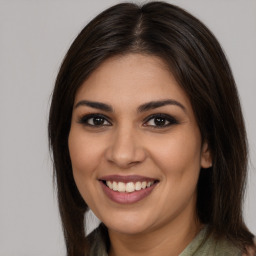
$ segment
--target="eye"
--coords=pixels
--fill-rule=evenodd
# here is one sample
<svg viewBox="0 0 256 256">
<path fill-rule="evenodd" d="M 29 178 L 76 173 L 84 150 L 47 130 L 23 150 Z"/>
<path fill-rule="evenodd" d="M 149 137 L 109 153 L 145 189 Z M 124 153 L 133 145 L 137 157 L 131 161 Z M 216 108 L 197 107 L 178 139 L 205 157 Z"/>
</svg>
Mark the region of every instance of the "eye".
<svg viewBox="0 0 256 256">
<path fill-rule="evenodd" d="M 98 127 L 106 126 L 110 126 L 111 124 L 104 115 L 100 114 L 90 114 L 81 117 L 78 122 L 84 125 Z"/>
<path fill-rule="evenodd" d="M 149 126 L 155 128 L 164 128 L 174 124 L 178 124 L 178 121 L 173 117 L 169 115 L 165 114 L 155 114 L 148 117 L 143 125 L 145 126 Z"/>
</svg>

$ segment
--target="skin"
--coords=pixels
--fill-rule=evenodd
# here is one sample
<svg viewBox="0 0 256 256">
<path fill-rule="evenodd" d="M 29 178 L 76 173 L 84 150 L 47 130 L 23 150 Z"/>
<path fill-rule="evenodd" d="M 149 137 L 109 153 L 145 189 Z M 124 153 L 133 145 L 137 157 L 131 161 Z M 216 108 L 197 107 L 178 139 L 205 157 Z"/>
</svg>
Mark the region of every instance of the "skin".
<svg viewBox="0 0 256 256">
<path fill-rule="evenodd" d="M 123 255 L 147 256 L 156 255 L 168 256 L 180 254 L 202 227 L 196 217 L 196 188 L 199 174 L 201 167 L 206 168 L 211 167 L 211 156 L 206 142 L 202 143 L 200 132 L 189 99 L 171 74 L 162 60 L 153 56 L 137 54 L 130 54 L 111 58 L 102 63 L 81 86 L 76 94 L 69 137 L 69 148 L 75 182 L 83 198 L 98 218 L 108 227 L 111 244 L 109 256 Z M 130 204 L 119 204 L 110 200 L 105 194 L 98 179 L 103 176 L 116 174 L 121 175 L 140 175 L 153 178 L 159 181 L 150 195 L 138 202 Z M 138 107 L 144 103 L 168 99 L 174 100 L 184 107 L 170 104 L 138 113 Z M 92 118 L 85 122 L 81 122 L 81 118 L 92 113 L 99 113 L 107 117 L 101 126 L 95 126 Z M 171 116 L 178 122 L 169 124 L 169 120 L 164 119 L 164 126 L 156 126 L 155 118 L 147 119 L 151 115 L 160 113 Z M 111 106 L 113 112 L 101 110 L 80 103 L 84 100 L 104 103 Z"/>
</svg>

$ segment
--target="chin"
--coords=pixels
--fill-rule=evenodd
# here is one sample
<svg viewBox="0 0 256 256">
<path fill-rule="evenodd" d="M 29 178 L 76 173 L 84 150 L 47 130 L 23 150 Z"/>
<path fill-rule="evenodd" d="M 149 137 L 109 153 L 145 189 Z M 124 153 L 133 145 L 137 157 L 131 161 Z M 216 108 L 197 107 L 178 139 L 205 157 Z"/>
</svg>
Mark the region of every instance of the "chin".
<svg viewBox="0 0 256 256">
<path fill-rule="evenodd" d="M 135 224 L 131 225 L 115 225 L 107 226 L 109 230 L 111 230 L 118 233 L 125 235 L 135 235 L 143 233 L 147 230 L 146 227 L 138 226 L 136 225 L 138 224 Z"/>
<path fill-rule="evenodd" d="M 148 230 L 149 228 L 149 220 L 147 220 L 142 214 L 143 218 L 140 217 L 142 216 L 136 216 L 129 214 L 129 217 L 127 213 L 126 212 L 126 216 L 122 216 L 115 215 L 115 219 L 112 218 L 103 222 L 107 227 L 109 229 L 115 232 L 121 233 L 122 234 L 133 235 L 142 233 Z"/>
</svg>

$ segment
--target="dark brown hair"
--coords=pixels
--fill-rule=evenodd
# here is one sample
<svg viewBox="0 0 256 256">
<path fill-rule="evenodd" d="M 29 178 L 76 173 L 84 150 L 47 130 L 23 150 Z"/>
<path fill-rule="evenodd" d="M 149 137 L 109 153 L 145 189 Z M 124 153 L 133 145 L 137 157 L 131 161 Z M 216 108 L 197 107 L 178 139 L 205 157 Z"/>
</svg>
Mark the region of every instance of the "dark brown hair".
<svg viewBox="0 0 256 256">
<path fill-rule="evenodd" d="M 49 121 L 49 140 L 53 155 L 55 175 L 57 183 L 59 206 L 67 248 L 68 256 L 79 256 L 88 251 L 89 245 L 85 236 L 84 227 L 84 215 L 88 207 L 80 195 L 73 178 L 68 146 L 68 142 L 74 98 L 78 88 L 99 65 L 106 59 L 116 55 L 123 55 L 129 53 L 139 53 L 157 56 L 164 60 L 180 85 L 189 96 L 203 139 L 207 141 L 213 157 L 213 167 L 208 169 L 202 169 L 198 183 L 198 191 L 197 210 L 200 221 L 209 225 L 210 232 L 218 239 L 225 238 L 244 250 L 245 246 L 252 245 L 252 235 L 245 226 L 242 215 L 242 204 L 247 172 L 247 144 L 244 123 L 236 87 L 228 62 L 218 42 L 209 30 L 197 19 L 185 11 L 173 5 L 162 2 L 151 2 L 141 6 L 130 3 L 118 4 L 104 11 L 89 23 L 79 34 L 68 51 L 61 66 L 56 82 L 52 97 Z"/>
</svg>

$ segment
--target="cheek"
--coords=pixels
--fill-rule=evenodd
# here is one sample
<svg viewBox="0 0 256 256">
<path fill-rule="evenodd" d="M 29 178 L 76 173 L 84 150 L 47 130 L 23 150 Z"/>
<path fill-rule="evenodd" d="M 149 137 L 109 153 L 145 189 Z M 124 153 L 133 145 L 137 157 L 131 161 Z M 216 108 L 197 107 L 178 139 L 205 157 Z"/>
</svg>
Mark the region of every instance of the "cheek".
<svg viewBox="0 0 256 256">
<path fill-rule="evenodd" d="M 97 139 L 92 139 L 91 136 L 85 136 L 84 132 L 80 129 L 72 128 L 71 129 L 68 142 L 71 161 L 74 179 L 78 189 L 81 195 L 85 201 L 90 206 L 94 204 L 95 188 L 97 184 L 97 174 L 96 170 L 100 164 L 103 150 L 101 145 L 103 143 L 97 143 Z"/>
<path fill-rule="evenodd" d="M 162 211 L 169 215 L 175 216 L 181 212 L 181 210 L 190 205 L 192 210 L 195 209 L 196 191 L 197 183 L 200 170 L 200 153 L 201 149 L 200 134 L 197 136 L 189 136 L 189 134 L 183 133 L 182 136 L 171 136 L 168 140 L 151 143 L 155 145 L 151 152 L 152 158 L 155 164 L 161 170 L 163 184 L 160 198 L 158 198 L 159 205 L 162 205 Z"/>
<path fill-rule="evenodd" d="M 97 143 L 97 140 L 93 139 L 89 136 L 85 136 L 84 132 L 80 129 L 70 127 L 71 129 L 68 140 L 69 150 L 71 160 L 74 179 L 78 189 L 81 195 L 85 201 L 89 206 L 94 205 L 94 199 L 95 189 L 97 181 L 96 171 L 95 171 L 100 163 L 100 159 L 102 154 L 103 149 L 101 148 L 102 143 Z"/>
<path fill-rule="evenodd" d="M 101 143 L 99 143 L 88 136 L 83 136 L 85 135 L 81 132 L 76 131 L 76 129 L 71 129 L 68 142 L 69 146 L 69 151 L 73 169 L 73 172 L 75 172 L 75 174 L 84 175 L 91 175 L 99 163 L 99 160 L 102 153 Z"/>
<path fill-rule="evenodd" d="M 155 161 L 156 165 L 160 167 L 165 176 L 172 176 L 178 178 L 183 178 L 187 177 L 192 176 L 198 173 L 200 169 L 200 164 L 201 146 L 200 133 L 192 132 L 179 132 L 181 133 L 172 134 L 167 138 L 153 142 L 154 148 L 151 149 L 151 155 L 153 160 Z"/>
<path fill-rule="evenodd" d="M 163 140 L 156 141 L 154 144 L 154 152 L 155 158 L 159 159 L 160 162 L 164 163 L 168 166 L 189 166 L 192 162 L 200 166 L 201 144 L 200 138 L 193 133 L 190 137 L 188 133 L 184 133 L 177 136 L 168 136 L 170 137 Z"/>
</svg>

